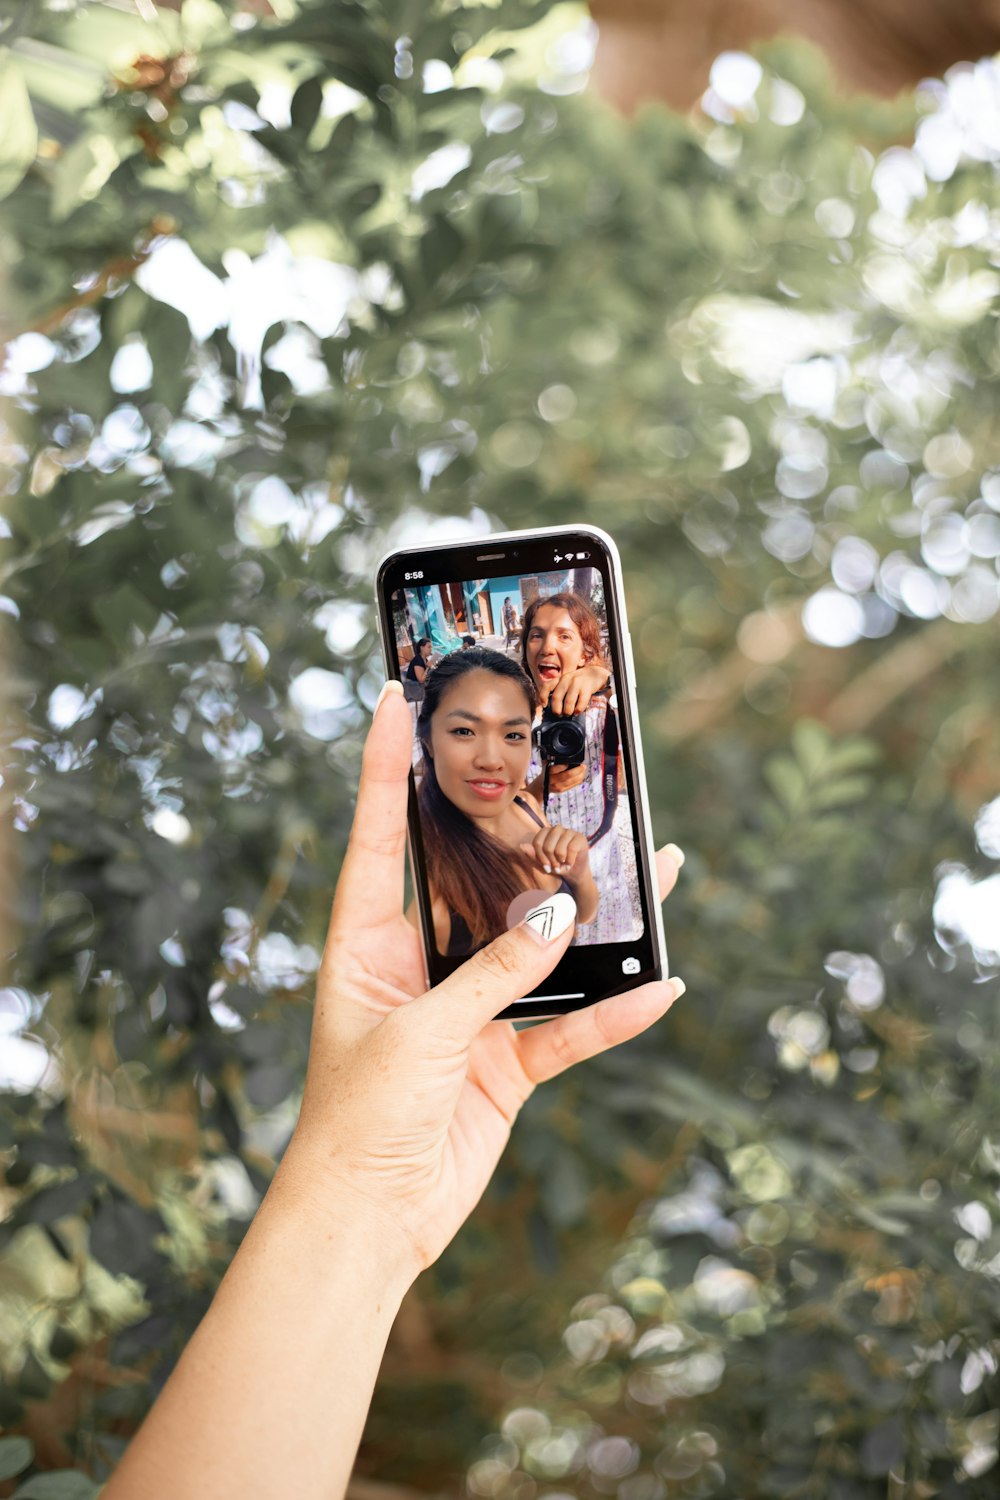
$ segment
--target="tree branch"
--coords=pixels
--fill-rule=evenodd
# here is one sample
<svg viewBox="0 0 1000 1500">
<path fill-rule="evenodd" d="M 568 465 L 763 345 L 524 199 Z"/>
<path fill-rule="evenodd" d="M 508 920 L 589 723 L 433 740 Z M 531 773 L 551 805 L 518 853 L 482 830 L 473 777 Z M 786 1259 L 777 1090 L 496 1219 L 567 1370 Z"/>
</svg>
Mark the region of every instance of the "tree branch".
<svg viewBox="0 0 1000 1500">
<path fill-rule="evenodd" d="M 141 248 L 130 255 L 115 257 L 97 274 L 93 282 L 35 322 L 21 327 L 0 337 L 0 352 L 13 340 L 28 332 L 33 332 L 48 335 L 54 332 L 75 312 L 100 300 L 106 295 L 114 282 L 130 280 L 149 257 L 157 239 L 174 232 L 175 226 L 172 220 L 156 218 L 151 223 Z"/>
</svg>

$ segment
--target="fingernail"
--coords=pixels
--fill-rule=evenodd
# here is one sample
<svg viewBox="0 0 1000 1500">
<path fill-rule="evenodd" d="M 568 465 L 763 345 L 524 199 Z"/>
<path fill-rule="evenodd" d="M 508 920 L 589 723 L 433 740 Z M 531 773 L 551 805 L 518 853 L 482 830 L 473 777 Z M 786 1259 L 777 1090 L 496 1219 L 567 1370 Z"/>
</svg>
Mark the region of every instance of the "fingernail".
<svg viewBox="0 0 1000 1500">
<path fill-rule="evenodd" d="M 686 991 L 686 985 L 683 979 L 674 977 L 669 980 L 673 993 L 674 1000 L 679 999 Z"/>
<path fill-rule="evenodd" d="M 678 867 L 682 867 L 685 861 L 685 854 L 675 843 L 669 843 L 664 846 L 665 852 L 669 854 Z"/>
<path fill-rule="evenodd" d="M 386 696 L 391 693 L 402 696 L 403 692 L 402 683 L 395 679 L 389 679 L 384 684 L 378 696 L 373 713 L 377 713 L 379 707 Z"/>
<path fill-rule="evenodd" d="M 544 943 L 550 943 L 561 935 L 575 922 L 577 909 L 575 900 L 568 893 L 558 892 L 550 896 L 542 903 L 528 912 L 521 925 L 530 931 L 535 940 Z"/>
<path fill-rule="evenodd" d="M 550 864 L 544 864 L 543 867 L 544 872 L 551 874 L 552 872 L 552 868 Z"/>
</svg>

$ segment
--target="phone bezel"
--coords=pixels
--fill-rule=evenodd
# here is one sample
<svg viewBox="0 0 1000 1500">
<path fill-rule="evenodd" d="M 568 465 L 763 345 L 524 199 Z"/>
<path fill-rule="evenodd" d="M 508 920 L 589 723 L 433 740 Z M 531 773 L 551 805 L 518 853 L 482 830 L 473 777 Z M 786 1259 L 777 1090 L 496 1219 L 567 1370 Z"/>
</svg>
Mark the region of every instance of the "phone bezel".
<svg viewBox="0 0 1000 1500">
<path fill-rule="evenodd" d="M 533 993 L 503 1011 L 498 1019 L 529 1020 L 567 1013 L 662 977 L 666 972 L 666 948 L 655 871 L 655 857 L 635 692 L 635 679 L 620 556 L 613 538 L 599 527 L 584 524 L 487 534 L 417 547 L 394 548 L 381 558 L 376 572 L 375 587 L 378 623 L 386 675 L 398 678 L 391 601 L 394 590 L 406 586 L 404 571 L 427 573 L 429 556 L 446 564 L 457 554 L 469 554 L 459 574 L 429 578 L 426 583 L 449 582 L 465 574 L 470 563 L 502 561 L 505 552 L 513 565 L 519 545 L 546 544 L 554 539 L 576 537 L 596 543 L 604 555 L 603 573 L 611 653 L 628 786 L 638 825 L 637 870 L 643 897 L 645 932 L 639 941 L 649 952 L 637 975 L 609 974 L 613 963 L 638 947 L 636 943 L 587 945 L 571 949 L 546 983 L 565 970 L 581 967 L 585 958 L 603 954 L 608 977 L 598 993 L 561 990 L 560 995 Z M 408 848 L 420 922 L 428 984 L 436 983 L 461 966 L 465 959 L 437 954 L 425 880 L 422 840 L 414 782 L 411 772 L 408 817 Z M 518 558 L 510 573 L 532 571 Z M 430 573 L 446 570 L 435 566 Z"/>
</svg>

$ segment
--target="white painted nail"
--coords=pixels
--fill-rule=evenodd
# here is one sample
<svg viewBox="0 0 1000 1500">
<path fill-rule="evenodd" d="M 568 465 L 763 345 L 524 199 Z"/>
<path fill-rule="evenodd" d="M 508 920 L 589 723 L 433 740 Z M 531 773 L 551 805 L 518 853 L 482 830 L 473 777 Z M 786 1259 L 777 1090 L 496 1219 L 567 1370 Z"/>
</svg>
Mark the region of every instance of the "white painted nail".
<svg viewBox="0 0 1000 1500">
<path fill-rule="evenodd" d="M 664 846 L 665 851 L 674 861 L 678 867 L 684 866 L 685 858 L 685 854 L 675 843 L 669 843 Z"/>
<path fill-rule="evenodd" d="M 556 892 L 529 912 L 521 925 L 527 928 L 537 940 L 546 943 L 553 941 L 563 933 L 575 922 L 577 910 L 576 903 L 572 896 L 564 892 Z"/>
<path fill-rule="evenodd" d="M 670 978 L 670 982 L 675 1000 L 680 998 L 686 991 L 686 985 L 682 978 Z"/>
<path fill-rule="evenodd" d="M 395 679 L 389 679 L 384 684 L 378 696 L 373 713 L 377 713 L 379 707 L 386 696 L 391 693 L 401 696 L 403 693 L 402 683 Z"/>
</svg>

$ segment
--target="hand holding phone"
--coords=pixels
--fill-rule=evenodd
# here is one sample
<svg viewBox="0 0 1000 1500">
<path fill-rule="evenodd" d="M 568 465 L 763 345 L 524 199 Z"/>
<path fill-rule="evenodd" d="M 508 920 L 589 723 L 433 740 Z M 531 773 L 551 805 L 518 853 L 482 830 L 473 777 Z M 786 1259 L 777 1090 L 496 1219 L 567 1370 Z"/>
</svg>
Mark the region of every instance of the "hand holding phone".
<svg viewBox="0 0 1000 1500">
<path fill-rule="evenodd" d="M 536 1085 L 643 1030 L 664 1014 L 685 986 L 678 980 L 644 985 L 638 992 L 612 1001 L 599 1017 L 593 1008 L 519 1031 L 509 1024 L 492 1024 L 524 988 L 537 987 L 567 947 L 570 928 L 520 921 L 428 990 L 422 980 L 418 936 L 403 914 L 404 849 L 412 732 L 408 708 L 392 688 L 379 702 L 367 740 L 354 823 L 338 885 L 320 973 L 304 1100 L 300 1118 L 281 1168 L 305 1184 L 311 1201 L 329 1202 L 337 1212 L 355 1196 L 384 1220 L 385 1240 L 416 1252 L 415 1272 L 436 1259 L 480 1197 L 509 1134 L 512 1119 Z M 679 864 L 665 850 L 657 858 L 658 895 L 670 892 Z"/>
</svg>

